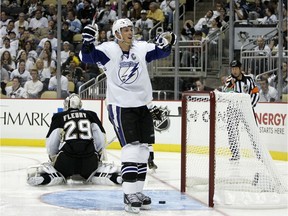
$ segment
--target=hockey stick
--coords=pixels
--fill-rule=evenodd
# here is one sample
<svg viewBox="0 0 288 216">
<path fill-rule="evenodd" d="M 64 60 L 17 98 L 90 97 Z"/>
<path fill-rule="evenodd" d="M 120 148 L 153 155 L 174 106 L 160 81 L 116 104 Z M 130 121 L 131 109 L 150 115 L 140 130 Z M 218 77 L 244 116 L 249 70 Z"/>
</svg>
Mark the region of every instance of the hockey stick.
<svg viewBox="0 0 288 216">
<path fill-rule="evenodd" d="M 93 17 L 92 24 L 90 25 L 94 26 L 96 22 L 98 14 L 98 13 L 97 9 Z"/>
<path fill-rule="evenodd" d="M 181 115 L 177 115 L 169 114 L 170 115 L 166 115 L 164 116 L 171 117 L 181 117 Z"/>
<path fill-rule="evenodd" d="M 117 139 L 117 138 L 116 134 L 108 143 L 107 141 L 104 147 L 105 148 L 106 148 L 111 144 Z"/>
<path fill-rule="evenodd" d="M 108 142 L 106 142 L 104 148 L 103 148 L 100 160 L 103 161 L 108 161 L 107 152 L 106 153 L 106 148 L 117 139 L 117 136 L 115 136 Z"/>
</svg>

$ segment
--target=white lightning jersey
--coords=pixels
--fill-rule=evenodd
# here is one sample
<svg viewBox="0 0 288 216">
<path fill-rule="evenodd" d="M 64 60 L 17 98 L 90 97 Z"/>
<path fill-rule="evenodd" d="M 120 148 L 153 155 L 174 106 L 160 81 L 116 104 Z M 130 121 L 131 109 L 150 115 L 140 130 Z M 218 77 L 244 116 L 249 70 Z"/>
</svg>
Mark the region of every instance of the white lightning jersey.
<svg viewBox="0 0 288 216">
<path fill-rule="evenodd" d="M 152 43 L 148 43 L 144 41 L 134 41 L 132 46 L 129 52 L 123 52 L 120 47 L 116 42 L 113 41 L 109 42 L 105 42 L 96 47 L 86 44 L 83 45 L 80 55 L 81 60 L 86 63 L 92 63 L 96 64 L 103 69 L 106 74 L 107 80 L 107 90 L 106 95 L 107 103 L 121 107 L 139 107 L 147 104 L 152 101 L 152 88 L 147 67 L 147 63 L 157 59 L 166 57 L 170 54 L 171 50 L 165 51 L 162 50 Z"/>
</svg>

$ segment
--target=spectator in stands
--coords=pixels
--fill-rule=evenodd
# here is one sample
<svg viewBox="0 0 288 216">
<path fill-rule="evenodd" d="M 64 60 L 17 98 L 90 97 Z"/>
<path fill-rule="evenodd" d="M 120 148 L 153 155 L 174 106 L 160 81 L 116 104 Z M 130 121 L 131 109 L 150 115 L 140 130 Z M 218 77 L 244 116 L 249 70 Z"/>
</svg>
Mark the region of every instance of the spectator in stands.
<svg viewBox="0 0 288 216">
<path fill-rule="evenodd" d="M 19 14 L 19 19 L 14 23 L 15 27 L 15 31 L 16 29 L 18 36 L 19 34 L 19 27 L 25 27 L 23 28 L 27 30 L 29 25 L 29 23 L 26 19 L 25 21 L 25 14 L 23 12 Z"/>
<path fill-rule="evenodd" d="M 218 16 L 219 17 L 212 18 L 211 27 L 210 27 L 208 32 L 207 37 L 211 36 L 213 33 L 219 31 L 222 26 L 222 23 L 220 21 L 220 17 Z"/>
<path fill-rule="evenodd" d="M 32 60 L 36 62 L 36 60 L 38 57 L 38 55 L 36 51 L 35 50 L 34 43 L 29 40 L 28 41 L 27 40 L 23 46 L 23 50 L 25 50 L 28 56 L 28 58 L 34 59 Z"/>
<path fill-rule="evenodd" d="M 11 31 L 8 33 L 8 37 L 10 38 L 10 45 L 14 51 L 15 49 L 17 54 L 19 47 L 19 41 L 17 37 L 16 38 L 16 34 L 15 31 Z"/>
<path fill-rule="evenodd" d="M 199 78 L 198 81 L 197 79 L 195 83 L 196 89 L 196 91 L 213 91 L 214 89 L 210 87 L 204 85 L 204 84 Z"/>
<path fill-rule="evenodd" d="M 53 4 L 49 4 L 48 8 L 47 9 L 46 16 L 48 20 L 48 22 L 50 21 L 57 22 L 57 9 L 55 5 Z"/>
<path fill-rule="evenodd" d="M 76 66 L 76 67 L 80 66 L 81 61 L 80 61 L 79 57 L 75 54 L 76 53 L 71 51 L 69 54 L 69 56 L 66 61 L 62 64 L 62 68 L 64 69 L 68 69 L 69 67 L 70 62 L 73 60 L 75 62 Z"/>
<path fill-rule="evenodd" d="M 26 64 L 25 60 L 21 59 L 20 58 L 18 65 L 18 66 L 15 70 L 14 69 L 10 75 L 10 80 L 12 81 L 14 77 L 20 77 L 21 79 L 21 83 L 20 83 L 22 87 L 23 87 L 26 81 L 31 80 L 31 77 L 30 72 L 25 69 L 26 65 Z"/>
<path fill-rule="evenodd" d="M 222 25 L 222 26 L 226 26 L 224 25 L 228 24 L 229 20 L 229 17 L 225 8 L 226 7 L 222 7 L 220 10 L 220 13 L 219 18 Z"/>
<path fill-rule="evenodd" d="M 73 82 L 75 84 L 75 88 L 76 92 L 76 94 L 78 90 L 81 85 L 89 80 L 89 74 L 86 73 L 82 68 L 78 66 L 78 63 L 71 58 L 68 59 L 68 60 L 70 59 L 70 62 L 65 74 L 63 72 L 63 75 L 67 77 L 68 80 Z"/>
<path fill-rule="evenodd" d="M 128 16 L 128 11 L 127 6 L 124 2 L 121 6 L 121 10 L 122 18 L 127 18 Z M 118 6 L 116 5 L 117 6 L 116 8 L 116 10 Z"/>
<path fill-rule="evenodd" d="M 9 81 L 10 80 L 8 71 L 1 66 L 1 63 L 0 66 L 0 72 L 1 88 L 1 94 L 6 95 L 6 89 L 5 91 L 6 86 Z"/>
<path fill-rule="evenodd" d="M 258 75 L 258 74 L 262 73 L 267 70 L 267 62 L 268 58 L 271 54 L 271 51 L 268 45 L 266 44 L 265 43 L 264 37 L 260 36 L 262 37 L 258 37 L 256 41 L 257 46 L 254 48 L 255 54 L 255 59 L 252 59 L 252 70 L 254 73 L 254 75 Z"/>
<path fill-rule="evenodd" d="M 38 46 L 39 40 L 32 34 L 31 34 L 30 30 L 24 30 L 24 31 L 19 40 L 20 46 L 21 47 L 24 49 L 25 49 L 25 46 L 28 41 L 32 47 L 33 50 L 36 49 L 36 42 Z"/>
<path fill-rule="evenodd" d="M 0 68 L 1 73 L 0 76 L 1 76 L 0 81 L 1 79 L 1 88 L 2 86 L 2 82 L 6 83 L 5 84 L 9 82 L 10 78 L 9 72 L 4 68 L 3 68 L 2 64 Z"/>
<path fill-rule="evenodd" d="M 53 48 L 52 50 L 52 46 L 50 40 L 46 40 L 44 43 L 44 46 L 42 51 L 40 52 L 39 57 L 42 58 L 44 54 L 44 51 L 46 50 L 50 51 L 48 52 L 51 53 L 51 59 L 55 61 L 57 61 L 57 57 L 56 52 Z"/>
<path fill-rule="evenodd" d="M 246 20 L 248 15 L 246 12 L 246 11 L 243 6 L 243 3 L 241 6 L 240 2 L 242 1 L 238 2 L 234 2 L 234 20 L 237 21 Z"/>
<path fill-rule="evenodd" d="M 42 40 L 44 38 L 48 38 L 49 36 L 49 32 L 53 32 L 54 33 L 54 37 L 56 37 L 57 29 L 54 21 L 53 20 L 49 20 L 51 21 L 48 21 L 48 27 L 44 28 L 38 28 L 35 32 L 34 36 L 38 38 L 36 39 Z"/>
<path fill-rule="evenodd" d="M 142 1 L 143 0 L 139 1 L 142 3 L 142 7 L 143 9 L 148 11 L 149 9 L 150 4 L 151 2 L 155 2 L 155 0 L 146 0 Z"/>
<path fill-rule="evenodd" d="M 61 52 L 61 66 L 64 62 L 68 61 L 67 60 L 70 55 L 70 43 L 68 41 L 64 41 L 63 44 L 63 50 Z"/>
<path fill-rule="evenodd" d="M 128 17 L 134 24 L 137 20 L 141 19 L 141 17 L 142 5 L 140 1 L 132 1 L 131 0 L 132 4 L 128 10 Z M 127 6 L 128 8 L 128 5 Z"/>
<path fill-rule="evenodd" d="M 163 12 L 159 7 L 158 3 L 154 2 L 151 2 L 149 5 L 149 9 L 148 11 L 147 18 L 151 19 L 151 21 L 152 19 L 155 26 L 158 22 L 163 23 L 165 21 L 165 17 Z"/>
<path fill-rule="evenodd" d="M 153 21 L 151 19 L 147 18 L 147 12 L 146 10 L 142 10 L 141 13 L 141 19 L 137 20 L 135 24 L 135 35 L 141 35 L 141 38 L 146 41 L 150 40 L 149 39 L 149 30 L 153 28 Z"/>
<path fill-rule="evenodd" d="M 74 32 L 72 32 L 69 28 L 69 23 L 65 21 L 62 24 L 61 39 L 61 41 L 67 41 L 71 44 L 73 44 L 73 40 Z"/>
<path fill-rule="evenodd" d="M 204 33 L 206 35 L 208 34 L 209 30 L 209 29 L 211 26 L 212 19 L 213 15 L 213 10 L 209 10 L 205 13 L 207 14 L 202 18 L 200 18 L 195 26 L 194 25 L 195 31 L 200 31 Z"/>
<path fill-rule="evenodd" d="M 9 37 L 9 33 L 12 31 L 16 32 L 16 31 L 15 27 L 14 22 L 13 20 L 9 20 L 8 24 L 0 29 L 0 37 Z"/>
<path fill-rule="evenodd" d="M 67 19 L 68 11 L 72 11 L 76 14 L 77 13 L 76 9 L 73 4 L 73 1 L 72 0 L 68 0 L 66 5 L 63 5 L 62 14 L 62 20 L 66 20 Z"/>
<path fill-rule="evenodd" d="M 44 64 L 44 68 L 49 68 L 51 67 L 56 68 L 56 63 L 54 59 L 53 61 L 50 50 L 46 49 L 43 49 L 42 55 L 38 57 L 41 58 L 43 60 Z"/>
<path fill-rule="evenodd" d="M 25 70 L 26 70 L 30 72 L 35 63 L 35 61 L 36 59 L 29 57 L 26 51 L 24 50 L 19 50 L 18 54 L 17 55 L 16 61 L 17 65 L 17 69 L 19 66 L 19 64 L 21 59 L 25 61 L 26 63 Z"/>
<path fill-rule="evenodd" d="M 17 49 L 16 51 L 15 47 L 11 47 L 10 43 L 10 39 L 8 37 L 4 37 L 3 40 L 3 45 L 1 49 L 0 50 L 0 57 L 5 50 L 9 51 L 13 60 L 15 60 L 16 56 Z"/>
<path fill-rule="evenodd" d="M 49 81 L 51 77 L 51 72 L 50 67 L 48 67 L 44 68 L 44 61 L 40 58 L 39 57 L 36 61 L 35 66 L 38 72 L 39 78 L 39 79 L 43 84 L 43 91 L 48 90 L 48 87 Z"/>
<path fill-rule="evenodd" d="M 265 15 L 265 6 L 262 1 L 263 0 L 255 0 L 252 2 L 250 2 L 248 6 L 249 6 L 249 15 L 248 13 L 249 20 L 253 20 L 258 18 L 263 18 Z"/>
<path fill-rule="evenodd" d="M 221 92 L 225 91 L 224 90 L 224 87 L 226 83 L 226 81 L 228 77 L 227 75 L 222 75 L 221 77 L 220 75 L 220 80 L 221 84 L 216 90 L 220 91 Z"/>
<path fill-rule="evenodd" d="M 21 78 L 19 77 L 14 77 L 12 80 L 12 85 L 5 88 L 7 97 L 12 98 L 27 98 L 27 94 L 24 88 L 23 87 L 22 88 L 20 84 L 21 82 Z"/>
<path fill-rule="evenodd" d="M 81 33 L 82 28 L 82 24 L 80 20 L 76 18 L 76 16 L 75 12 L 70 10 L 71 11 L 68 11 L 66 22 L 70 23 L 69 24 L 69 30 L 73 32 L 74 33 Z"/>
<path fill-rule="evenodd" d="M 281 80 L 282 84 L 282 92 L 283 92 L 285 87 L 287 87 L 288 83 L 288 71 L 287 62 L 283 61 L 285 62 L 282 62 L 282 69 L 281 67 L 282 72 L 282 76 Z M 278 90 L 278 75 L 276 74 L 272 74 L 268 79 L 269 86 L 270 85 L 274 87 L 274 88 Z"/>
<path fill-rule="evenodd" d="M 261 24 L 276 24 L 278 21 L 276 14 L 275 16 L 275 11 L 273 7 L 270 4 L 265 10 L 265 15 L 266 15 L 261 22 Z"/>
<path fill-rule="evenodd" d="M 40 10 L 36 10 L 35 13 L 35 17 L 33 17 L 30 21 L 29 25 L 29 29 L 33 32 L 34 32 L 39 28 L 47 28 L 48 26 L 48 20 L 47 18 L 42 16 L 42 11 Z"/>
<path fill-rule="evenodd" d="M 213 17 L 215 18 L 221 15 L 222 11 L 223 6 L 224 8 L 222 1 L 219 1 L 219 0 L 215 2 L 215 10 L 213 10 Z"/>
<path fill-rule="evenodd" d="M 98 36 L 96 40 L 97 45 L 99 45 L 104 42 L 108 41 L 107 32 L 104 30 L 99 30 L 99 32 Z"/>
<path fill-rule="evenodd" d="M 77 13 L 77 18 L 81 21 L 82 27 L 83 28 L 87 25 L 92 23 L 93 17 L 95 13 L 95 9 L 92 7 L 91 2 L 90 0 L 84 0 L 83 3 L 83 8 L 79 9 L 79 11 Z"/>
<path fill-rule="evenodd" d="M 193 47 L 183 51 L 182 57 L 180 63 L 181 67 L 199 67 L 201 63 L 201 47 L 203 43 L 205 40 L 205 34 L 200 31 L 196 31 L 194 35 L 193 34 L 193 39 L 191 45 Z"/>
<path fill-rule="evenodd" d="M 57 90 L 58 81 L 57 79 L 56 72 L 56 68 L 51 67 L 51 76 L 52 76 L 49 81 L 48 90 L 55 91 Z M 68 80 L 65 76 L 61 75 L 60 74 L 61 90 L 61 98 L 65 98 L 69 95 L 68 84 Z"/>
<path fill-rule="evenodd" d="M 30 73 L 31 77 L 31 80 L 26 81 L 25 85 L 24 86 L 25 91 L 26 91 L 28 99 L 29 98 L 39 98 L 40 96 L 40 94 L 43 89 L 43 84 L 40 80 L 39 82 L 39 77 L 38 72 L 36 67 L 32 68 Z"/>
<path fill-rule="evenodd" d="M 257 51 L 257 55 L 264 56 L 269 56 L 271 52 L 270 48 L 269 47 L 265 42 L 265 41 L 264 37 L 261 36 L 257 38 L 256 42 L 257 46 L 253 49 L 256 51 Z"/>
<path fill-rule="evenodd" d="M 165 24 L 167 24 L 167 28 L 166 29 L 170 31 L 172 30 L 173 26 L 173 13 L 175 9 L 175 1 L 173 0 L 163 0 L 160 5 L 160 9 L 164 12 L 165 18 Z"/>
<path fill-rule="evenodd" d="M 29 17 L 33 17 L 33 14 L 34 16 L 36 9 L 37 11 L 37 6 L 38 0 L 31 0 L 27 3 L 30 3 L 28 7 L 28 15 Z"/>
<path fill-rule="evenodd" d="M 108 1 L 105 3 L 105 7 L 104 10 L 100 11 L 99 15 L 98 16 L 98 20 L 97 24 L 99 25 L 99 28 L 107 30 L 110 29 L 113 23 L 116 19 L 116 11 L 111 9 L 111 5 L 110 1 Z"/>
<path fill-rule="evenodd" d="M 184 23 L 183 27 L 181 31 L 181 40 L 184 41 L 191 40 L 193 39 L 193 35 L 195 34 L 194 24 L 192 20 L 186 20 Z"/>
<path fill-rule="evenodd" d="M 268 80 L 267 78 L 263 78 L 259 81 L 260 87 L 260 97 L 259 102 L 277 102 L 279 98 L 278 97 L 278 91 L 273 87 L 268 84 Z"/>
<path fill-rule="evenodd" d="M 2 27 L 6 27 L 11 19 L 7 16 L 6 12 L 4 10 L 2 11 L 1 12 L 0 26 L 0 30 Z"/>
<path fill-rule="evenodd" d="M 10 74 L 16 67 L 16 65 L 9 51 L 7 50 L 6 50 L 0 55 L 1 57 L 1 64 L 0 64 L 3 68 L 9 72 L 9 76 L 10 78 Z"/>
<path fill-rule="evenodd" d="M 58 41 L 57 43 L 57 38 L 54 37 L 54 32 L 53 30 L 49 30 L 48 35 L 48 37 L 42 39 L 39 43 L 36 50 L 37 54 L 40 55 L 41 51 L 46 48 L 47 50 L 47 47 L 50 51 L 52 56 L 52 58 L 56 60 L 56 55 L 57 47 Z M 51 51 L 53 50 L 54 52 Z M 49 48 L 48 46 L 49 44 Z"/>
</svg>

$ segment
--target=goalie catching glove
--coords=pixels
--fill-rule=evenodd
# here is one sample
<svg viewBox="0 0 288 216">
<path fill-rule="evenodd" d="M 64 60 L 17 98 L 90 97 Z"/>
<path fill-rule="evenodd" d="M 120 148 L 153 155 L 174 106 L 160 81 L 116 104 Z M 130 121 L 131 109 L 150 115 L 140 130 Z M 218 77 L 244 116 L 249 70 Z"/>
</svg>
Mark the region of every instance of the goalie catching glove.
<svg viewBox="0 0 288 216">
<path fill-rule="evenodd" d="M 96 24 L 93 25 L 95 26 L 89 25 L 85 26 L 82 32 L 83 43 L 84 42 L 85 44 L 85 42 L 90 44 L 94 43 L 96 39 L 98 36 L 98 25 Z"/>
<path fill-rule="evenodd" d="M 177 40 L 177 36 L 172 32 L 164 32 L 162 33 L 157 35 L 155 39 L 156 41 L 156 45 L 161 49 L 165 50 L 170 49 L 173 44 L 174 46 Z"/>
</svg>

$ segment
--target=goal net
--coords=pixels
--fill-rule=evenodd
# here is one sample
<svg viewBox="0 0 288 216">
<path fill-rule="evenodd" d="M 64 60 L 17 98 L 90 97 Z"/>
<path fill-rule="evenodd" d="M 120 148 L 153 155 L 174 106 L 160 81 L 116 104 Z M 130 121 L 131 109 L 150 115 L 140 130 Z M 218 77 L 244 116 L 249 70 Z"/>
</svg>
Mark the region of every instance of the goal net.
<svg viewBox="0 0 288 216">
<path fill-rule="evenodd" d="M 185 92 L 182 96 L 182 135 L 181 166 L 181 191 L 189 193 L 201 192 L 207 194 L 208 203 L 211 207 L 215 205 L 229 207 L 256 208 L 287 207 L 287 183 L 282 179 L 277 170 L 267 148 L 259 142 L 259 131 L 255 119 L 251 104 L 250 96 L 247 94 L 212 92 L 208 93 L 194 92 Z"/>
</svg>

